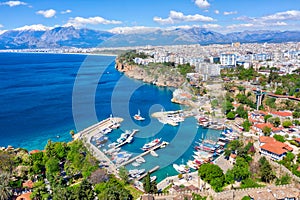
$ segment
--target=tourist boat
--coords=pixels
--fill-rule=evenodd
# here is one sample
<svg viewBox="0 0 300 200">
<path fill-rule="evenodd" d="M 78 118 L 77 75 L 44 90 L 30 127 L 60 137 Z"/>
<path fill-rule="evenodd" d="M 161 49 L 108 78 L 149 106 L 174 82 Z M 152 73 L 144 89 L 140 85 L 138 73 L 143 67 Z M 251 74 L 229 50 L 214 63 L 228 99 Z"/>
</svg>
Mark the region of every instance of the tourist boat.
<svg viewBox="0 0 300 200">
<path fill-rule="evenodd" d="M 136 159 L 136 162 L 141 163 L 142 163 L 146 162 L 144 158 L 142 157 L 140 157 Z"/>
<path fill-rule="evenodd" d="M 120 123 L 115 123 L 109 128 L 114 129 L 116 129 L 120 127 Z"/>
<path fill-rule="evenodd" d="M 103 134 L 107 134 L 113 131 L 112 130 L 111 128 L 105 128 L 100 132 Z"/>
<path fill-rule="evenodd" d="M 115 141 L 119 144 L 120 144 L 126 141 L 129 136 L 130 136 L 131 132 L 132 131 L 126 130 L 125 132 L 121 134 L 120 138 L 119 138 Z"/>
<path fill-rule="evenodd" d="M 150 151 L 150 154 L 155 157 L 158 157 L 158 154 L 154 151 L 152 151 L 154 150 Z"/>
<path fill-rule="evenodd" d="M 128 137 L 126 141 L 128 142 L 126 143 L 132 143 L 134 139 L 131 135 L 130 137 Z"/>
<path fill-rule="evenodd" d="M 114 143 L 108 144 L 108 148 L 112 148 L 116 146 L 117 145 L 119 144 L 116 142 L 112 142 Z"/>
<path fill-rule="evenodd" d="M 101 136 L 100 138 L 96 140 L 96 144 L 99 145 L 106 143 L 108 141 L 108 137 L 104 136 Z"/>
<path fill-rule="evenodd" d="M 150 179 L 151 182 L 155 181 L 157 178 L 156 176 L 151 176 Z"/>
<path fill-rule="evenodd" d="M 137 178 L 141 176 L 141 174 L 145 173 L 146 170 L 144 169 L 139 169 L 141 170 L 137 169 L 133 169 L 128 171 L 130 177 L 135 178 Z"/>
<path fill-rule="evenodd" d="M 215 148 L 210 147 L 203 145 L 198 145 L 200 146 L 195 146 L 195 150 L 200 150 L 208 152 L 214 152 L 215 150 Z"/>
<path fill-rule="evenodd" d="M 194 161 L 190 160 L 186 163 L 188 164 L 186 165 L 193 169 L 197 170 L 199 167 L 199 165 Z"/>
<path fill-rule="evenodd" d="M 189 172 L 189 168 L 182 164 L 181 165 L 173 164 L 173 168 L 179 173 L 181 174 L 188 173 Z"/>
<path fill-rule="evenodd" d="M 134 162 L 133 161 L 132 166 L 136 167 L 140 166 L 140 163 L 136 162 Z"/>
<path fill-rule="evenodd" d="M 158 138 L 150 142 L 145 144 L 142 148 L 143 151 L 146 151 L 158 145 L 159 143 L 160 145 L 161 137 L 159 140 Z"/>
<path fill-rule="evenodd" d="M 140 115 L 140 110 L 138 110 L 138 113 L 134 115 L 134 119 L 140 121 L 142 121 L 146 119 L 144 118 Z"/>
</svg>

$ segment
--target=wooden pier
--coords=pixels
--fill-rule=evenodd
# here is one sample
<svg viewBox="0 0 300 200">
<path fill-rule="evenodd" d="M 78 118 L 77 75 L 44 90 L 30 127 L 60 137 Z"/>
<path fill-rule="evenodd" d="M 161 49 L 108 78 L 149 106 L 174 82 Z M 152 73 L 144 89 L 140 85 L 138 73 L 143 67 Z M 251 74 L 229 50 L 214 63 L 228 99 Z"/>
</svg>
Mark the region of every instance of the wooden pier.
<svg viewBox="0 0 300 200">
<path fill-rule="evenodd" d="M 150 170 L 146 173 L 145 173 L 136 179 L 138 181 L 142 179 L 147 176 L 148 172 L 150 174 L 159 169 L 161 167 L 157 165 L 158 166 L 156 166 Z"/>
<path fill-rule="evenodd" d="M 162 143 L 148 150 L 133 158 L 128 160 L 128 161 L 121 163 L 118 167 L 124 166 L 129 164 L 135 161 L 137 158 L 142 157 L 148 154 L 152 151 L 154 151 L 159 148 L 164 148 L 162 147 L 168 144 L 168 142 L 164 141 Z"/>
<path fill-rule="evenodd" d="M 112 148 L 115 149 L 116 149 L 126 144 L 126 143 L 130 143 L 129 142 L 130 137 L 133 137 L 139 130 L 138 129 L 134 129 L 128 138 L 122 143 Z"/>
</svg>

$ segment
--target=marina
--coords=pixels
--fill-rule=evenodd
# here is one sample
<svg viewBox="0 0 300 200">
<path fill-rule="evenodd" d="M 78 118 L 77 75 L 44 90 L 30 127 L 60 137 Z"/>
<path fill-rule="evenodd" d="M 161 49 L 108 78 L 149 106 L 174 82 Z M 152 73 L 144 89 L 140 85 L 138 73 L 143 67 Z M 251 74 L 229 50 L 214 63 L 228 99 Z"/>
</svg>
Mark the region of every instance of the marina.
<svg viewBox="0 0 300 200">
<path fill-rule="evenodd" d="M 231 140 L 236 138 L 236 135 L 230 130 L 226 130 L 217 132 L 218 130 L 205 129 L 197 127 L 197 136 L 187 152 L 166 168 L 162 168 L 158 160 L 164 158 L 163 152 L 166 152 L 162 149 L 170 143 L 165 140 L 166 134 L 160 138 L 153 139 L 141 145 L 140 139 L 137 134 L 137 139 L 133 141 L 133 137 L 140 131 L 137 129 L 121 131 L 123 129 L 114 129 L 109 133 L 105 134 L 103 130 L 108 130 L 117 124 L 119 128 L 123 119 L 110 117 L 83 131 L 75 135 L 78 138 L 89 138 L 88 140 L 93 148 L 95 153 L 99 152 L 100 158 L 106 160 L 108 164 L 108 170 L 117 174 L 117 169 L 124 166 L 131 172 L 131 179 L 140 180 L 148 173 L 145 172 L 153 173 L 158 182 L 165 178 L 166 170 L 168 175 L 175 175 L 179 173 L 187 173 L 194 170 L 197 170 L 201 164 L 213 161 L 216 157 L 222 153 L 225 145 Z M 211 133 L 206 136 L 200 131 L 211 130 L 214 135 L 213 139 Z M 182 123 L 191 123 L 193 118 L 187 118 L 187 122 Z M 136 152 L 131 152 L 133 147 L 140 150 Z M 173 126 L 166 125 L 167 128 Z M 163 137 L 165 141 L 161 141 Z M 157 151 L 161 152 L 158 155 Z"/>
</svg>

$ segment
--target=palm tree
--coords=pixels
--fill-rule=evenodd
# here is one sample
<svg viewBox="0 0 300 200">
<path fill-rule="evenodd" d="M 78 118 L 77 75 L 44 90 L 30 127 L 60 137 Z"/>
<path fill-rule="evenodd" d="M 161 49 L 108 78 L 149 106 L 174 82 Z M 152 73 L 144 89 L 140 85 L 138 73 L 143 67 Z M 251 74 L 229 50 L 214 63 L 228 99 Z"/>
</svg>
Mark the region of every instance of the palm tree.
<svg viewBox="0 0 300 200">
<path fill-rule="evenodd" d="M 5 200 L 10 199 L 11 195 L 12 197 L 12 192 L 10 187 L 9 186 L 10 175 L 9 173 L 0 171 L 0 200 Z"/>
</svg>

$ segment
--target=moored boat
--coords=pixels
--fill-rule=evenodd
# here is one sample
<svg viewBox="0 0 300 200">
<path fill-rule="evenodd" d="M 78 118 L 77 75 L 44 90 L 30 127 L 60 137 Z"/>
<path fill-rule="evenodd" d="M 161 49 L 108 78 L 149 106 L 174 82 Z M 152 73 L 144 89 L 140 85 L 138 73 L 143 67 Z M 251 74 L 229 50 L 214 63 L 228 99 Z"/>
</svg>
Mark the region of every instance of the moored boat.
<svg viewBox="0 0 300 200">
<path fill-rule="evenodd" d="M 144 118 L 140 115 L 140 111 L 139 109 L 137 114 L 135 114 L 133 118 L 138 121 L 142 121 L 146 119 Z"/>
<path fill-rule="evenodd" d="M 160 145 L 161 137 L 160 139 L 156 138 L 158 139 L 154 139 L 154 140 L 150 142 L 145 144 L 142 148 L 143 151 L 146 151 L 158 145 L 159 143 Z"/>
</svg>

